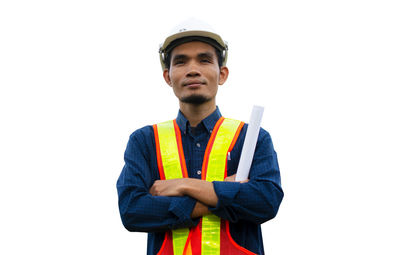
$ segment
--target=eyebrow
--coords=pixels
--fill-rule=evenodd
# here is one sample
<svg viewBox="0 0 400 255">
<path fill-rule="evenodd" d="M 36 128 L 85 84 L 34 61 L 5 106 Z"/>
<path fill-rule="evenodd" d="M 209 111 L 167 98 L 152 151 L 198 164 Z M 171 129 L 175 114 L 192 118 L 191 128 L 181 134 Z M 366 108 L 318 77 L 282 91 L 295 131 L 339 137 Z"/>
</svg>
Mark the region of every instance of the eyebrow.
<svg viewBox="0 0 400 255">
<path fill-rule="evenodd" d="M 213 54 L 210 52 L 205 52 L 203 53 L 199 53 L 198 56 L 200 58 L 204 58 L 211 59 L 213 58 Z"/>
<path fill-rule="evenodd" d="M 172 60 L 173 61 L 186 59 L 187 57 L 187 55 L 181 54 L 177 55 L 175 55 Z"/>
<path fill-rule="evenodd" d="M 197 57 L 198 58 L 203 59 L 201 58 L 205 58 L 211 60 L 213 59 L 213 55 L 212 53 L 207 51 L 208 52 L 203 52 L 198 54 Z M 180 60 L 185 60 L 189 57 L 187 55 L 183 54 L 178 54 L 173 57 L 172 62 L 174 62 Z"/>
</svg>

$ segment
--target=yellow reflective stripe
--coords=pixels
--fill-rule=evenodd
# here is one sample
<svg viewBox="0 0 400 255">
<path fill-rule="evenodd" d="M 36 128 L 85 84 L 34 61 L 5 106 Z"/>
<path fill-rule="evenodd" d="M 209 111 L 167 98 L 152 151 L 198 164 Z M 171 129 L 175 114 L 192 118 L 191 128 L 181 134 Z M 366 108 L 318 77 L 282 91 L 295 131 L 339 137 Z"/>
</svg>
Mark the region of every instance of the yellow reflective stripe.
<svg viewBox="0 0 400 255">
<path fill-rule="evenodd" d="M 201 247 L 202 255 L 216 255 L 220 254 L 220 218 L 217 216 L 213 214 L 209 214 L 202 217 L 202 240 Z"/>
<path fill-rule="evenodd" d="M 183 229 L 178 229 L 172 230 L 173 244 L 174 255 L 179 255 L 183 254 L 183 252 L 189 233 L 189 229 L 187 228 L 181 228 Z"/>
<path fill-rule="evenodd" d="M 224 119 L 224 120 L 219 129 L 212 147 L 209 158 L 206 175 L 206 180 L 211 182 L 214 181 L 223 181 L 225 177 L 225 173 L 227 156 L 228 151 L 237 130 L 242 122 L 231 119 Z M 220 254 L 220 234 L 221 222 L 218 216 L 211 214 L 202 217 L 202 243 L 201 245 L 202 255 L 216 255 Z"/>
<path fill-rule="evenodd" d="M 173 121 L 168 121 L 158 124 L 157 125 L 158 135 L 159 139 L 160 151 L 165 178 L 168 179 L 183 178 L 180 161 L 179 153 Z M 181 255 L 183 252 L 187 238 L 189 234 L 189 229 L 187 228 L 172 230 L 172 236 L 174 255 Z"/>
<path fill-rule="evenodd" d="M 162 163 L 164 170 L 165 178 L 168 179 L 183 178 L 180 163 L 178 147 L 176 139 L 173 121 L 168 121 L 158 124 L 157 125 L 158 133 L 159 137 L 160 151 L 161 153 Z"/>
<path fill-rule="evenodd" d="M 224 179 L 227 156 L 228 151 L 237 129 L 241 122 L 236 120 L 225 118 L 219 129 L 211 150 L 208 163 L 206 175 L 206 180 L 211 182 L 212 181 L 223 181 Z"/>
</svg>

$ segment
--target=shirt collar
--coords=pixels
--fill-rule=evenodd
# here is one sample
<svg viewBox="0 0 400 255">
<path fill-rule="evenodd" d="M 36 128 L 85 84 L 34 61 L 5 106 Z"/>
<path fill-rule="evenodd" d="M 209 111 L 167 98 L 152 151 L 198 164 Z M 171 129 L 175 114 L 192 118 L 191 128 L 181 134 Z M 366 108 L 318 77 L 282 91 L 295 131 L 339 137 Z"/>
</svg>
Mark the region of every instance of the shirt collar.
<svg viewBox="0 0 400 255">
<path fill-rule="evenodd" d="M 219 110 L 218 106 L 217 106 L 215 111 L 207 117 L 200 122 L 202 123 L 207 130 L 211 133 L 215 125 L 222 115 L 221 114 Z M 177 116 L 176 121 L 181 131 L 182 132 L 186 133 L 187 130 L 190 126 L 189 122 L 186 118 L 181 111 L 179 111 Z"/>
</svg>

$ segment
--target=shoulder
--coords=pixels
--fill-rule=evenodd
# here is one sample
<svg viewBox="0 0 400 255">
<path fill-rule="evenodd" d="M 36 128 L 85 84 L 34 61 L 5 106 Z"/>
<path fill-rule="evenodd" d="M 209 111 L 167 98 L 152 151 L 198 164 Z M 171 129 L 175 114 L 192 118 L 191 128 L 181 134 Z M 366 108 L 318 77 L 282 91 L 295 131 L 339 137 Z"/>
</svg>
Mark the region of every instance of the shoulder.
<svg viewBox="0 0 400 255">
<path fill-rule="evenodd" d="M 269 151 L 274 151 L 272 139 L 270 134 L 267 130 L 262 127 L 260 127 L 259 134 L 257 139 L 256 148 L 264 148 Z M 244 143 L 245 137 L 247 132 L 248 124 L 249 123 L 245 123 L 241 131 L 239 138 L 239 143 L 242 144 Z"/>
<path fill-rule="evenodd" d="M 259 140 L 265 141 L 267 140 L 271 140 L 271 138 L 270 133 L 266 130 L 264 128 L 260 127 L 259 138 Z"/>
<path fill-rule="evenodd" d="M 153 139 L 154 135 L 153 125 L 148 125 L 133 131 L 129 137 L 129 143 L 133 143 L 146 144 Z"/>
<path fill-rule="evenodd" d="M 260 127 L 258 138 L 258 142 L 259 141 L 271 140 L 271 137 L 269 132 L 262 127 Z M 243 127 L 241 131 L 241 135 L 245 136 L 248 128 L 248 123 L 244 123 Z"/>
<path fill-rule="evenodd" d="M 142 127 L 136 130 L 132 133 L 130 134 L 125 153 L 125 157 L 133 155 L 137 155 L 140 154 L 145 156 L 143 157 L 148 157 L 148 155 L 150 155 L 153 150 L 155 146 L 154 135 L 153 127 L 150 125 Z"/>
<path fill-rule="evenodd" d="M 136 130 L 132 133 L 131 134 L 129 138 L 129 141 L 136 141 L 141 143 L 145 143 L 148 141 L 154 141 L 154 126 L 166 123 L 172 122 L 172 120 L 168 120 L 170 121 L 165 121 L 150 125 L 147 125 L 143 127 Z"/>
</svg>

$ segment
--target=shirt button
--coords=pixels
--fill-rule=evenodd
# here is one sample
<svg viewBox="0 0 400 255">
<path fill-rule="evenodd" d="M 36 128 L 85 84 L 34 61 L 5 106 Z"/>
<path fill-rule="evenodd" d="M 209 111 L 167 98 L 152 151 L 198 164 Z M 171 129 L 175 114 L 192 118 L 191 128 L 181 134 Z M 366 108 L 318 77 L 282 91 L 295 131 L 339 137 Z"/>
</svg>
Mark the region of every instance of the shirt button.
<svg viewBox="0 0 400 255">
<path fill-rule="evenodd" d="M 197 143 L 196 146 L 199 147 L 201 146 L 200 143 Z"/>
<path fill-rule="evenodd" d="M 199 171 L 198 169 L 197 174 L 200 175 L 201 173 L 200 169 Z"/>
</svg>

